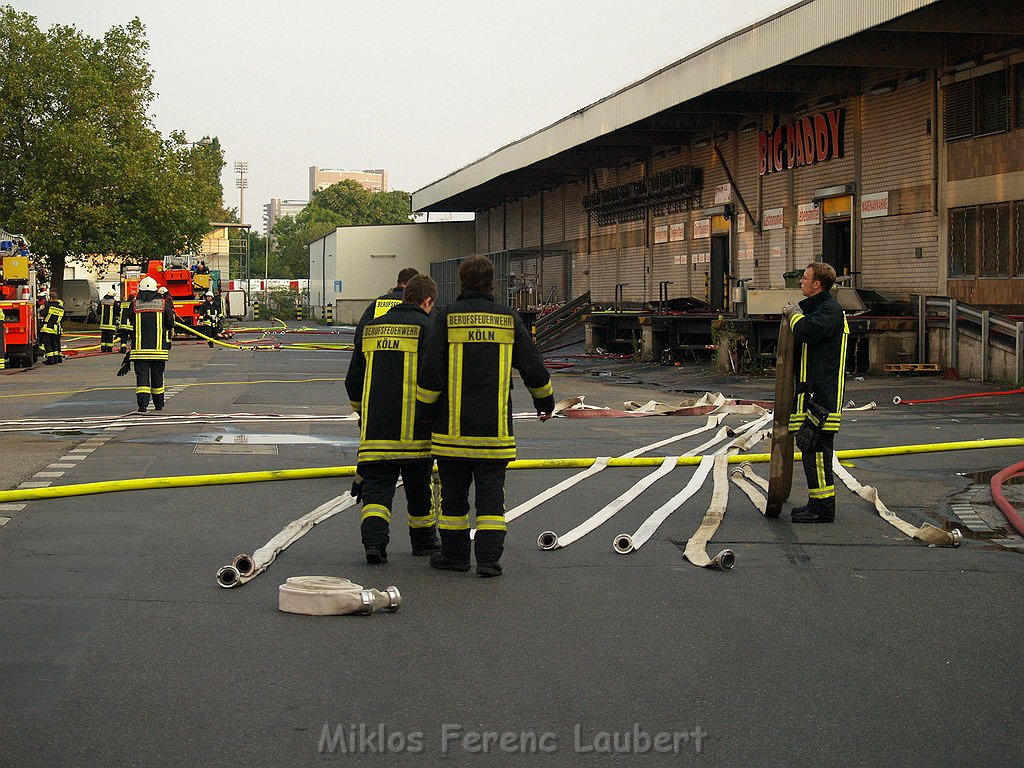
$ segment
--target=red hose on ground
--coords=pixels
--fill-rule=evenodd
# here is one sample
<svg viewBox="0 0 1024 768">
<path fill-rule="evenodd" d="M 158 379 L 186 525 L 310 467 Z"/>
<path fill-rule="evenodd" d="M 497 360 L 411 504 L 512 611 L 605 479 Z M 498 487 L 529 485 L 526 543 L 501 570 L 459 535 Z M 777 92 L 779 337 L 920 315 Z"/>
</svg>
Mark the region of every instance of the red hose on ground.
<svg viewBox="0 0 1024 768">
<path fill-rule="evenodd" d="M 936 398 L 908 400 L 894 398 L 894 404 L 909 405 L 942 402 L 970 398 L 1009 395 L 1024 394 L 1024 388 L 1013 389 L 1013 390 L 963 394 Z"/>
<path fill-rule="evenodd" d="M 1002 483 L 1011 478 L 1024 473 L 1024 461 L 1004 469 L 993 476 L 990 482 L 991 491 L 994 502 L 1007 519 L 1018 534 L 1024 536 L 1024 520 L 1005 497 L 1002 488 Z"/>
</svg>

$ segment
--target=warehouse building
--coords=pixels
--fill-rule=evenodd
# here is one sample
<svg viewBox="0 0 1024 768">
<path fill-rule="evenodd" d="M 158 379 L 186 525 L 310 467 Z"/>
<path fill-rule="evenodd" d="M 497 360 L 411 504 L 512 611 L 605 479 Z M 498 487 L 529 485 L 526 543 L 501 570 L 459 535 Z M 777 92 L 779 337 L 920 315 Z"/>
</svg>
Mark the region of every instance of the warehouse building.
<svg viewBox="0 0 1024 768">
<path fill-rule="evenodd" d="M 1024 19 L 1020 3 L 1007 0 L 889 0 L 850 4 L 844 0 L 807 0 L 712 44 L 413 193 L 415 211 L 475 211 L 476 249 L 506 264 L 510 298 L 516 286 L 529 285 L 536 297 L 563 301 L 588 292 L 595 304 L 620 310 L 695 305 L 716 313 L 754 314 L 782 296 L 788 273 L 818 259 L 831 263 L 860 297 L 894 306 L 920 295 L 943 296 L 1009 314 L 1019 314 L 1024 304 Z"/>
</svg>

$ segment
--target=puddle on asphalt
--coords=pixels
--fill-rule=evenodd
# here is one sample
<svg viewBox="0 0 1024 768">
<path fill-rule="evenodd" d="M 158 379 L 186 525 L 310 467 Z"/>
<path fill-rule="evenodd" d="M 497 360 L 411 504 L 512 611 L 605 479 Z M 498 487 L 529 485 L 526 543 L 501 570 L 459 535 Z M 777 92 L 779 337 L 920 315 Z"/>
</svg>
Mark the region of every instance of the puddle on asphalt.
<svg viewBox="0 0 1024 768">
<path fill-rule="evenodd" d="M 993 476 L 1005 468 L 998 468 L 996 469 L 986 470 L 970 473 L 957 473 L 962 476 L 971 479 L 973 483 L 986 485 L 989 484 Z M 1024 485 L 1024 474 L 1019 476 L 1008 478 L 1002 482 L 1005 485 Z"/>
</svg>

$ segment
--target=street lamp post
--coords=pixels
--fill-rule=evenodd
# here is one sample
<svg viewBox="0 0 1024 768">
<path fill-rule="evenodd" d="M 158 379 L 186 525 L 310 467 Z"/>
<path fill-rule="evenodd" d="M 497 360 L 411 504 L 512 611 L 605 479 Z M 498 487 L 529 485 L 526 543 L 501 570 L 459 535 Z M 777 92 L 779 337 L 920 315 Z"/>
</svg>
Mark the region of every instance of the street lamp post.
<svg viewBox="0 0 1024 768">
<path fill-rule="evenodd" d="M 247 161 L 238 161 L 234 163 L 234 172 L 239 176 L 236 181 L 236 185 L 239 190 L 240 198 L 239 219 L 239 223 L 245 224 L 244 207 L 244 190 L 249 185 L 246 176 L 249 170 Z"/>
</svg>

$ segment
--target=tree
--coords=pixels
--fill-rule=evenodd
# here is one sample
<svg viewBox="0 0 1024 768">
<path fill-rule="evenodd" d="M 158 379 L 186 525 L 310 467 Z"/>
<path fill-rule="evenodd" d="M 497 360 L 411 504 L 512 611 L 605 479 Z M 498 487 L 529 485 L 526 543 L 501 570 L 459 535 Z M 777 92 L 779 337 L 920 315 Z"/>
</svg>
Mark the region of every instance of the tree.
<svg viewBox="0 0 1024 768">
<path fill-rule="evenodd" d="M 154 97 L 144 27 L 137 17 L 124 26 L 111 28 L 101 39 L 90 38 L 74 27 L 56 25 L 42 32 L 34 16 L 0 5 L 0 154 L 5 166 L 0 178 L 0 221 L 7 229 L 25 232 L 37 253 L 46 255 L 55 287 L 60 287 L 66 262 L 94 261 L 99 266 L 180 252 L 197 247 L 222 196 L 219 176 L 224 156 L 217 139 L 196 146 L 185 142 L 182 133 L 165 140 L 153 126 L 149 112 Z"/>
<path fill-rule="evenodd" d="M 287 276 L 308 277 L 308 243 L 321 237 L 339 227 L 359 225 L 406 223 L 412 221 L 409 193 L 399 190 L 383 193 L 372 193 L 353 180 L 344 180 L 315 193 L 309 204 L 295 216 L 284 216 L 275 223 L 273 234 L 278 244 L 282 268 L 291 271 Z"/>
</svg>

